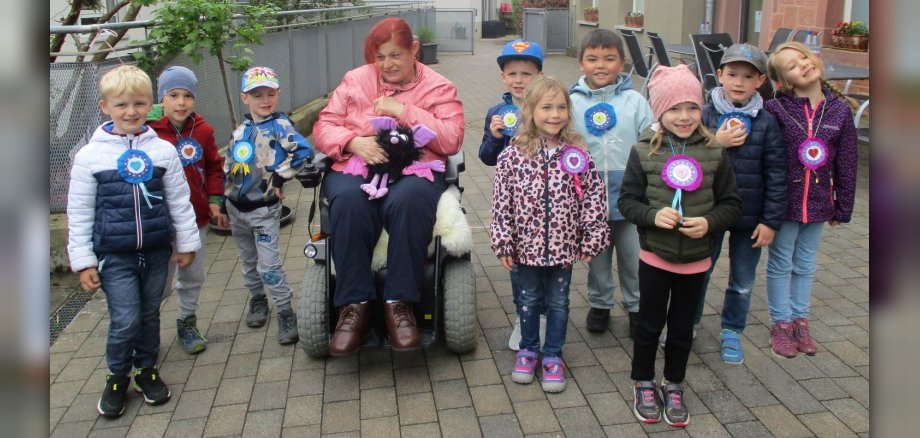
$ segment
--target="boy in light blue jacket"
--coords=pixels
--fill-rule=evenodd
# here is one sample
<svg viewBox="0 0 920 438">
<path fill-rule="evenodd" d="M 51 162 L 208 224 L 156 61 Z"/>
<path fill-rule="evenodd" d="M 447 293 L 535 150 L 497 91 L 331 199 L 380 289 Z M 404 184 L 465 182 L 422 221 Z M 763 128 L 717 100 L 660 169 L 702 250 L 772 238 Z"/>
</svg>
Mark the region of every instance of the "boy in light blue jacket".
<svg viewBox="0 0 920 438">
<path fill-rule="evenodd" d="M 649 103 L 641 94 L 633 90 L 630 75 L 621 73 L 625 64 L 622 39 L 615 33 L 601 28 L 589 33 L 583 38 L 579 53 L 580 70 L 585 74 L 569 89 L 574 108 L 575 129 L 584 137 L 590 153 L 606 185 L 609 209 L 607 218 L 611 231 L 612 244 L 589 263 L 588 288 L 590 309 L 586 319 L 586 328 L 592 332 L 603 332 L 608 329 L 610 313 L 615 304 L 612 268 L 612 256 L 615 249 L 617 256 L 617 270 L 622 291 L 622 305 L 629 317 L 629 336 L 633 339 L 638 321 L 639 299 L 638 267 L 639 255 L 639 241 L 636 226 L 626 221 L 617 208 L 621 182 L 631 148 L 638 140 L 639 134 L 649 126 L 654 119 Z"/>
</svg>

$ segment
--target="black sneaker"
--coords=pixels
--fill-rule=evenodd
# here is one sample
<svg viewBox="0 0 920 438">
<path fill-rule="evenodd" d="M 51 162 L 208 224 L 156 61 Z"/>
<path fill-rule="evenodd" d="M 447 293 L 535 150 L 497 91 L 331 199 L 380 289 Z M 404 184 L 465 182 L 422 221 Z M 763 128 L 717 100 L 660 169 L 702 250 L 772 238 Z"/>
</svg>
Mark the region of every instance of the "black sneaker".
<svg viewBox="0 0 920 438">
<path fill-rule="evenodd" d="M 663 410 L 665 421 L 670 425 L 678 427 L 686 427 L 689 423 L 689 413 L 683 400 L 683 391 L 681 385 L 676 383 L 669 383 L 665 384 L 662 380 L 662 384 L 659 388 L 661 398 L 663 402 Z"/>
<path fill-rule="evenodd" d="M 113 419 L 119 417 L 124 413 L 126 392 L 130 384 L 130 376 L 107 375 L 106 380 L 106 385 L 97 405 L 97 411 L 105 417 Z"/>
<path fill-rule="evenodd" d="M 293 310 L 287 309 L 278 313 L 278 332 L 277 339 L 280 344 L 288 344 L 297 342 L 299 338 L 296 315 Z"/>
<path fill-rule="evenodd" d="M 161 379 L 157 367 L 155 366 L 137 370 L 134 377 L 135 389 L 143 394 L 146 403 L 153 405 L 157 405 L 165 403 L 170 399 L 171 393 L 165 384 Z"/>
<path fill-rule="evenodd" d="M 640 422 L 651 424 L 660 422 L 661 412 L 656 395 L 655 383 L 651 381 L 639 381 L 635 383 L 634 392 L 634 401 L 633 408 L 634 414 Z"/>
<path fill-rule="evenodd" d="M 206 349 L 206 339 L 202 336 L 197 327 L 197 319 L 196 315 L 190 315 L 186 317 L 177 319 L 176 323 L 177 331 L 177 336 L 180 342 L 187 353 L 196 354 Z"/>
<path fill-rule="evenodd" d="M 265 325 L 268 317 L 268 303 L 266 295 L 261 294 L 252 297 L 250 301 L 249 311 L 246 318 L 246 324 L 250 327 L 260 327 Z"/>
<path fill-rule="evenodd" d="M 591 307 L 586 318 L 586 327 L 589 332 L 601 333 L 607 330 L 608 328 L 610 316 L 610 309 L 601 309 Z"/>
<path fill-rule="evenodd" d="M 629 338 L 634 340 L 635 338 L 636 331 L 638 327 L 639 321 L 639 316 L 638 312 L 628 312 L 629 324 Z"/>
</svg>

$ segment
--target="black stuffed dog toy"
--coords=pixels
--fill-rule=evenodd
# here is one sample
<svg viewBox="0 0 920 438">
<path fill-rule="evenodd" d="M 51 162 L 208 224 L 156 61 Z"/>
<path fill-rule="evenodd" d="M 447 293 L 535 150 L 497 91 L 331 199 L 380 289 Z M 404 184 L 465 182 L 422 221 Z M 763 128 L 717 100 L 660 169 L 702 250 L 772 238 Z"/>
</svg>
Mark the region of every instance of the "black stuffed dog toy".
<svg viewBox="0 0 920 438">
<path fill-rule="evenodd" d="M 413 127 L 397 123 L 394 119 L 387 117 L 372 117 L 370 123 L 377 133 L 376 140 L 388 157 L 388 161 L 380 164 L 369 165 L 360 157 L 356 155 L 349 161 L 343 173 L 361 176 L 367 179 L 370 172 L 374 177 L 367 183 L 360 186 L 369 196 L 369 200 L 379 199 L 387 194 L 388 190 L 387 185 L 396 181 L 401 175 L 415 175 L 433 182 L 433 171 L 444 172 L 444 163 L 438 160 L 424 163 L 417 161 L 420 155 L 420 149 L 436 137 L 435 132 L 423 125 L 417 125 Z"/>
</svg>

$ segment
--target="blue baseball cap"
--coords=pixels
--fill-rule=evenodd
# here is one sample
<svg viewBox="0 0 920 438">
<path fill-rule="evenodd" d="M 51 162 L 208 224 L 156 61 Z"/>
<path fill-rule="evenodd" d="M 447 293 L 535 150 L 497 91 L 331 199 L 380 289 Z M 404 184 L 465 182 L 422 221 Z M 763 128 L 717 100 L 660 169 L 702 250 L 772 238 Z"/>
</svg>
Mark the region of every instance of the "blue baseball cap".
<svg viewBox="0 0 920 438">
<path fill-rule="evenodd" d="M 525 41 L 521 39 L 516 39 L 506 44 L 497 60 L 499 66 L 503 69 L 506 61 L 513 59 L 519 59 L 530 60 L 536 63 L 539 69 L 542 71 L 543 63 L 543 51 L 539 44 L 533 42 Z"/>
</svg>

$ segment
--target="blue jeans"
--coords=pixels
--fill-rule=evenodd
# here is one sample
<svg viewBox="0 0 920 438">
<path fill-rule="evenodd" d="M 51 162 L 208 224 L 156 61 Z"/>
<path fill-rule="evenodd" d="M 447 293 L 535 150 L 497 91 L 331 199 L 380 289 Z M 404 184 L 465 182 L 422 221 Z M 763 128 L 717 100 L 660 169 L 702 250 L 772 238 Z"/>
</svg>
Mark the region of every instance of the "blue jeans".
<svg viewBox="0 0 920 438">
<path fill-rule="evenodd" d="M 785 221 L 777 232 L 773 242 L 770 247 L 766 270 L 767 274 L 766 282 L 768 305 L 772 324 L 799 318 L 807 318 L 810 312 L 810 303 L 818 249 L 825 223 L 806 223 Z"/>
<path fill-rule="evenodd" d="M 519 347 L 533 352 L 541 351 L 544 357 L 561 357 L 562 346 L 565 342 L 569 309 L 569 290 L 572 270 L 571 266 L 529 266 L 518 264 L 516 266 L 518 273 L 517 280 L 520 290 L 518 312 L 521 322 L 522 338 Z M 540 310 L 539 305 L 542 301 L 546 305 L 547 325 L 544 343 L 541 350 L 539 333 L 540 323 Z"/>
<path fill-rule="evenodd" d="M 106 295 L 110 320 L 108 336 L 106 342 L 106 354 L 107 366 L 113 375 L 128 375 L 133 367 L 137 369 L 155 366 L 160 348 L 160 301 L 166 282 L 169 258 L 171 254 L 170 247 L 160 249 L 142 250 L 137 252 L 100 254 L 98 270 L 103 291 Z"/>
<path fill-rule="evenodd" d="M 754 230 L 729 232 L 729 244 L 730 272 L 727 287 L 724 298 L 721 322 L 721 328 L 741 333 L 746 326 L 751 300 L 751 294 L 761 254 L 763 248 L 751 248 L 755 240 L 751 239 Z M 712 265 L 706 273 L 695 318 L 693 324 L 699 324 L 702 316 L 707 289 L 713 270 L 721 252 L 725 232 L 714 234 L 714 252 L 712 258 Z"/>
</svg>

